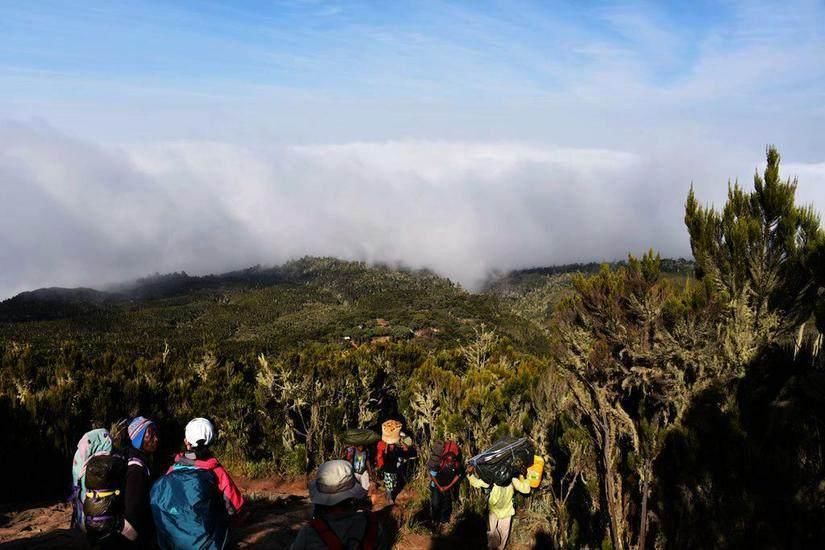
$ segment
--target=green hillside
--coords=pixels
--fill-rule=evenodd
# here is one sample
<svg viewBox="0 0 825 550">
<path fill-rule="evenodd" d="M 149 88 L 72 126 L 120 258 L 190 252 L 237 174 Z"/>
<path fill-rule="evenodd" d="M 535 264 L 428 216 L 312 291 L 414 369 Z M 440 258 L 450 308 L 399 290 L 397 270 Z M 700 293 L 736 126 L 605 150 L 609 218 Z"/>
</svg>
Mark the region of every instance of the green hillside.
<svg viewBox="0 0 825 550">
<path fill-rule="evenodd" d="M 474 294 L 430 272 L 388 268 L 326 258 L 306 258 L 273 268 L 254 268 L 215 276 L 195 277 L 180 273 L 147 278 L 103 292 L 84 289 L 48 289 L 22 294 L 0 304 L 0 339 L 31 343 L 40 351 L 70 340 L 87 352 L 117 349 L 121 352 L 154 354 L 166 345 L 185 350 L 213 347 L 228 354 L 300 348 L 310 343 L 364 344 L 376 340 L 419 340 L 428 347 L 454 343 L 472 334 L 474 328 L 484 324 L 534 352 L 546 348 L 541 332 L 513 313 L 499 297 L 490 293 Z"/>
</svg>

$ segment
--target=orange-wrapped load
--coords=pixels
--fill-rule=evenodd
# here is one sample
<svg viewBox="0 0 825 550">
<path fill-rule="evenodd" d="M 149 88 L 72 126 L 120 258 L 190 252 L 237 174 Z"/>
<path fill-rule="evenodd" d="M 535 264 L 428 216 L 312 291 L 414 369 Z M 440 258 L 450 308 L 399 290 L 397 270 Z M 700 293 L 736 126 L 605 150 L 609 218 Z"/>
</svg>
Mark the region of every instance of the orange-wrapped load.
<svg viewBox="0 0 825 550">
<path fill-rule="evenodd" d="M 382 425 L 382 441 L 388 444 L 398 444 L 400 440 L 400 435 L 402 427 L 402 423 L 396 420 L 387 420 Z"/>
</svg>

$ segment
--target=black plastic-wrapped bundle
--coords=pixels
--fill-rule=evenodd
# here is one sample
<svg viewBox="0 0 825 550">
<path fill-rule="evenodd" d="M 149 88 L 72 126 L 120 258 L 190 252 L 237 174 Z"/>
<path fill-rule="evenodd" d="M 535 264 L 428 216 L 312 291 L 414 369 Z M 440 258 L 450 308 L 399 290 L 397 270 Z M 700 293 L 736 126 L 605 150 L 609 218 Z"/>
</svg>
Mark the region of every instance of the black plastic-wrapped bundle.
<svg viewBox="0 0 825 550">
<path fill-rule="evenodd" d="M 522 438 L 503 438 L 477 455 L 471 458 L 469 462 L 473 465 L 478 476 L 487 483 L 502 486 L 509 485 L 514 477 L 524 473 L 527 467 L 533 463 L 534 455 L 534 447 L 527 437 Z"/>
<path fill-rule="evenodd" d="M 349 429 L 343 435 L 342 440 L 344 444 L 351 445 L 361 445 L 368 446 L 378 442 L 381 438 L 381 436 L 372 430 L 364 429 Z"/>
</svg>

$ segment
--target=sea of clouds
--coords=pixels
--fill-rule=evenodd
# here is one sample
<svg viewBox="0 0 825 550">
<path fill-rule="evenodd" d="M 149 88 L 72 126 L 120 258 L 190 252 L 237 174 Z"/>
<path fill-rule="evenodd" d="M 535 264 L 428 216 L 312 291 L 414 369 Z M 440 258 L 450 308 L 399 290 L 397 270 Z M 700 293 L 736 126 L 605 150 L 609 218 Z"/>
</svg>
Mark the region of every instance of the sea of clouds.
<svg viewBox="0 0 825 550">
<path fill-rule="evenodd" d="M 684 198 L 693 180 L 702 200 L 718 202 L 724 198 L 727 179 L 739 176 L 747 186 L 759 160 L 706 156 L 701 163 L 694 162 L 699 151 L 653 151 L 645 155 L 628 151 L 557 147 L 537 143 L 416 140 L 291 146 L 287 145 L 255 146 L 209 141 L 182 141 L 147 144 L 107 145 L 69 136 L 43 124 L 0 123 L 0 298 L 43 286 L 100 286 L 152 273 L 185 270 L 191 274 L 216 273 L 257 264 L 274 265 L 306 254 L 429 268 L 474 289 L 493 271 L 570 262 L 617 259 L 653 248 L 670 257 L 690 256 L 689 242 L 682 222 Z M 825 203 L 825 164 L 788 165 L 784 173 L 800 175 L 800 198 L 821 208 Z"/>
</svg>

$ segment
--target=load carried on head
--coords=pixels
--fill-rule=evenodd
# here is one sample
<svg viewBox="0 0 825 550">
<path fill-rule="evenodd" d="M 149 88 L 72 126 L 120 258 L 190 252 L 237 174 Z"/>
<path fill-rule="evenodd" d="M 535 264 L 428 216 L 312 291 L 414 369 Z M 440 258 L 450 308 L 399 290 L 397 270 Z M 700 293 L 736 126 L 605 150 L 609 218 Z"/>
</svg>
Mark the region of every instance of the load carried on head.
<svg viewBox="0 0 825 550">
<path fill-rule="evenodd" d="M 349 445 L 360 446 L 358 445 L 368 446 L 378 442 L 382 438 L 375 432 L 368 429 L 350 429 L 343 433 L 342 441 L 345 445 Z"/>
<path fill-rule="evenodd" d="M 525 474 L 529 468 L 533 466 L 536 457 L 532 443 L 525 437 L 519 439 L 508 437 L 501 439 L 488 448 L 470 459 L 469 463 L 473 466 L 479 478 L 487 483 L 502 486 L 509 485 L 514 477 Z"/>
<path fill-rule="evenodd" d="M 396 420 L 386 420 L 382 425 L 382 433 L 381 440 L 388 445 L 398 444 L 401 437 L 401 431 L 403 426 L 401 422 Z"/>
</svg>

